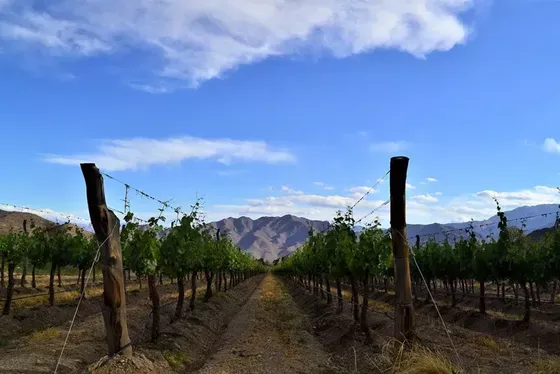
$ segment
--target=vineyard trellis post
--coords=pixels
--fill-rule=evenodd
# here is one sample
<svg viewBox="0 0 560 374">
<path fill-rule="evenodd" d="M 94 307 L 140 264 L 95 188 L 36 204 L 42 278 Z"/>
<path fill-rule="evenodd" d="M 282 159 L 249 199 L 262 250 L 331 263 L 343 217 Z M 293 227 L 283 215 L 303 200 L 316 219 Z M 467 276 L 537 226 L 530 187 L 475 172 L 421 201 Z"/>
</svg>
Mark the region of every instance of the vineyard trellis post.
<svg viewBox="0 0 560 374">
<path fill-rule="evenodd" d="M 23 259 L 22 269 L 22 273 L 20 281 L 20 286 L 25 288 L 27 272 L 28 260 L 27 255 L 25 255 Z M 23 231 L 26 236 L 27 236 L 28 232 L 27 227 L 27 220 L 23 220 Z"/>
<path fill-rule="evenodd" d="M 132 349 L 128 332 L 126 314 L 126 305 L 122 256 L 120 241 L 120 221 L 112 211 L 108 209 L 105 196 L 103 178 L 98 169 L 94 163 L 82 163 L 81 168 L 85 182 L 89 214 L 98 242 L 102 244 L 101 257 L 103 280 L 102 312 L 105 326 L 109 358 L 118 353 L 128 356 L 132 356 Z"/>
<path fill-rule="evenodd" d="M 407 235 L 406 224 L 406 204 L 405 199 L 406 181 L 409 158 L 405 157 L 392 157 L 390 161 L 390 213 L 391 235 L 394 264 L 394 270 L 396 301 L 394 327 L 394 337 L 401 342 L 409 340 L 413 337 L 413 307 L 409 258 L 409 249 L 406 240 Z"/>
</svg>

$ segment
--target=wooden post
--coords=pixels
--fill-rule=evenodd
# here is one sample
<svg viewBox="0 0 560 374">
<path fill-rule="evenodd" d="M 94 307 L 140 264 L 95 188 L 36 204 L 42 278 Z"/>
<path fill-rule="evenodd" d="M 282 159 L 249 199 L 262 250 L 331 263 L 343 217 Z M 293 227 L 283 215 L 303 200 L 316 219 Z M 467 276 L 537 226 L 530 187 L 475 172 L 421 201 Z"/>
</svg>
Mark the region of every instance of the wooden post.
<svg viewBox="0 0 560 374">
<path fill-rule="evenodd" d="M 394 262 L 394 269 L 396 302 L 394 332 L 394 338 L 401 342 L 412 339 L 413 335 L 413 308 L 411 286 L 411 281 L 409 259 L 409 251 L 406 240 L 407 236 L 406 223 L 406 210 L 405 195 L 407 171 L 409 160 L 407 157 L 392 157 L 390 163 L 390 213 L 392 246 Z"/>
<path fill-rule="evenodd" d="M 418 287 L 420 283 L 420 290 L 422 289 L 421 286 L 421 282 L 418 278 L 413 281 L 412 286 L 413 293 L 414 299 L 414 301 L 415 303 L 418 299 Z M 418 235 L 416 235 L 416 241 L 415 248 L 415 252 L 418 253 L 420 249 L 420 236 Z"/>
<path fill-rule="evenodd" d="M 27 268 L 28 264 L 28 260 L 27 255 L 26 255 L 23 260 L 22 273 L 21 277 L 20 284 L 21 287 L 25 287 L 26 282 Z M 25 235 L 26 233 L 26 236 L 28 232 L 27 229 L 27 220 L 24 220 L 23 223 L 23 229 Z"/>
<path fill-rule="evenodd" d="M 111 357 L 118 353 L 128 356 L 132 356 L 132 350 L 128 333 L 126 314 L 126 305 L 122 256 L 120 242 L 120 222 L 114 213 L 107 208 L 104 190 L 103 178 L 95 164 L 91 163 L 82 163 L 81 168 L 85 181 L 87 198 L 90 217 L 98 242 L 103 244 L 101 251 L 101 259 L 103 279 L 103 295 L 102 312 L 105 325 L 108 348 L 108 355 Z"/>
</svg>

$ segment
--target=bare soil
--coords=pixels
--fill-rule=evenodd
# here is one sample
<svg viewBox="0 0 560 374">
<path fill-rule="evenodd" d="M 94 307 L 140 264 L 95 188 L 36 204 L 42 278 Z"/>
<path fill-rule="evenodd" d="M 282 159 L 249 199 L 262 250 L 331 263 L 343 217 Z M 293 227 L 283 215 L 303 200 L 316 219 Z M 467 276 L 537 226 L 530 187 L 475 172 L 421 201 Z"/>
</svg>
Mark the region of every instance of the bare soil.
<svg viewBox="0 0 560 374">
<path fill-rule="evenodd" d="M 280 281 L 275 276 L 268 274 L 240 312 L 230 324 L 227 331 L 221 339 L 222 343 L 219 349 L 198 373 L 203 374 L 232 374 L 237 373 L 258 374 L 325 373 L 333 372 L 328 365 L 328 357 L 320 345 L 309 333 L 309 324 L 306 317 L 295 304 Z"/>
<path fill-rule="evenodd" d="M 415 311 L 417 337 L 416 342 L 468 373 L 506 373 L 510 374 L 533 373 L 560 373 L 560 360 L 557 356 L 549 354 L 540 347 L 532 347 L 532 340 L 513 339 L 490 334 L 484 328 L 479 331 L 463 327 L 456 321 L 452 322 L 452 313 L 444 309 L 443 313 L 454 348 L 435 311 L 428 304 L 421 308 L 417 305 Z M 375 343 L 371 346 L 364 346 L 365 337 L 352 319 L 350 303 L 345 301 L 343 314 L 336 314 L 332 306 L 327 305 L 325 301 L 309 292 L 297 283 L 286 280 L 290 293 L 300 308 L 308 314 L 317 338 L 330 353 L 332 362 L 340 367 L 340 372 L 365 373 L 395 373 L 395 358 L 391 350 L 393 330 L 392 310 L 395 296 L 385 294 L 377 296 L 373 303 L 373 310 L 368 313 L 368 323 L 374 335 Z M 477 323 L 483 325 L 490 316 L 470 316 Z M 451 373 L 451 371 L 428 371 L 432 373 Z"/>
<path fill-rule="evenodd" d="M 57 373 L 130 373 L 141 374 L 164 373 L 232 374 L 305 373 L 317 374 L 344 373 L 426 373 L 529 374 L 560 373 L 560 358 L 550 353 L 558 351 L 557 333 L 544 338 L 537 328 L 543 323 L 552 325 L 554 321 L 539 320 L 525 326 L 514 321 L 501 321 L 501 315 L 480 315 L 466 306 L 458 308 L 441 307 L 447 330 L 443 328 L 432 305 L 419 301 L 415 306 L 417 335 L 414 344 L 416 354 L 404 353 L 394 344 L 392 315 L 394 295 L 377 292 L 367 319 L 374 336 L 374 344 L 366 345 L 364 335 L 352 317 L 350 304 L 345 300 L 344 312 L 339 314 L 319 296 L 309 292 L 295 282 L 269 274 L 254 277 L 225 292 L 219 292 L 207 303 L 201 302 L 205 285 L 200 281 L 195 311 L 184 314 L 177 322 L 170 323 L 175 304 L 171 302 L 161 310 L 161 336 L 157 343 L 149 343 L 150 304 L 145 289 L 131 292 L 127 297 L 127 309 L 129 333 L 134 342 L 134 355 L 130 358 L 107 359 L 102 317 L 99 313 L 99 296 L 93 294 L 82 306 Z M 68 303 L 51 307 L 40 305 L 22 309 L 12 316 L 0 318 L 0 373 L 53 373 L 76 302 L 69 299 Z M 176 284 L 159 287 L 163 303 L 176 299 Z"/>
<path fill-rule="evenodd" d="M 524 311 L 523 301 L 517 302 L 512 298 L 501 299 L 489 294 L 486 300 L 487 314 L 478 313 L 478 305 L 479 299 L 471 294 L 463 295 L 458 291 L 457 296 L 457 305 L 451 308 L 451 296 L 442 292 L 437 292 L 434 296 L 441 314 L 445 322 L 450 325 L 454 325 L 495 338 L 518 343 L 536 350 L 560 356 L 560 304 L 543 303 L 531 307 L 531 323 L 522 322 Z M 425 292 L 420 292 L 414 304 L 415 312 L 420 323 L 425 323 L 430 326 L 436 324 L 441 325 L 438 313 L 431 300 L 425 302 Z M 385 292 L 378 290 L 370 294 L 370 298 L 374 301 L 373 310 L 388 311 L 391 316 L 395 300 L 395 295 L 393 291 Z M 349 286 L 344 285 L 345 297 L 350 291 Z M 332 292 L 337 292 L 333 287 Z"/>
<path fill-rule="evenodd" d="M 154 373 L 170 372 L 184 369 L 184 364 L 201 365 L 222 329 L 223 319 L 235 312 L 237 303 L 237 310 L 256 286 L 258 279 L 250 279 L 225 293 L 218 293 L 207 303 L 201 302 L 205 286 L 202 283 L 198 289 L 197 304 L 194 312 L 185 314 L 184 318 L 171 325 L 169 322 L 174 310 L 175 303 L 170 303 L 161 310 L 162 336 L 157 346 L 146 342 L 149 338 L 149 319 L 150 303 L 145 289 L 139 292 L 133 292 L 127 296 L 127 312 L 129 335 L 136 344 L 134 348 L 137 353 L 136 360 L 111 360 L 110 365 L 123 368 L 130 364 L 132 368 L 145 358 L 153 362 Z M 0 373 L 52 373 L 55 368 L 76 304 L 56 307 L 41 306 L 21 312 L 30 314 L 22 320 L 10 316 L 0 318 L 0 322 L 4 336 L 0 341 Z M 106 355 L 106 346 L 102 315 L 98 312 L 100 308 L 98 299 L 92 298 L 83 302 L 63 356 L 58 373 L 74 373 L 87 372 L 90 365 L 97 363 Z M 162 303 L 176 298 L 176 285 L 160 286 Z M 194 349 L 182 349 L 179 336 L 187 336 L 187 341 L 200 340 L 201 355 Z M 217 331 L 211 338 L 203 329 L 209 329 L 208 325 Z M 193 357 L 179 356 L 176 351 L 189 352 Z M 11 333 L 5 333 L 7 326 Z M 99 372 L 107 369 L 100 367 Z M 136 369 L 134 373 L 142 373 Z M 58 323 L 64 318 L 64 323 Z"/>
<path fill-rule="evenodd" d="M 554 310 L 558 306 L 542 304 L 538 306 L 532 307 L 531 322 L 527 323 L 522 322 L 524 308 L 513 300 L 487 299 L 487 314 L 481 314 L 478 310 L 478 300 L 457 295 L 458 301 L 456 307 L 451 307 L 451 298 L 439 294 L 436 299 L 441 315 L 448 324 L 456 325 L 469 330 L 520 343 L 526 346 L 553 354 L 560 355 L 560 311 Z M 440 320 L 432 301 L 427 302 L 419 299 L 414 305 L 417 314 L 429 316 L 434 319 Z M 371 295 L 377 301 L 390 306 L 394 305 L 395 295 L 381 292 L 377 292 Z"/>
<path fill-rule="evenodd" d="M 55 306 L 48 305 L 48 296 L 41 296 L 19 300 L 14 300 L 11 313 L 7 316 L 0 316 L 0 339 L 4 340 L 4 345 L 14 338 L 35 332 L 62 325 L 68 326 L 68 321 L 72 319 L 78 302 L 79 292 L 75 291 L 55 294 Z M 87 289 L 85 298 L 81 303 L 77 318 L 78 322 L 95 315 L 101 313 L 101 295 L 103 291 L 101 283 Z M 145 284 L 142 290 L 137 283 L 127 285 L 127 302 L 132 306 L 137 304 L 149 312 L 148 292 Z M 174 298 L 176 294 L 176 286 L 168 283 L 160 288 L 162 302 Z"/>
</svg>

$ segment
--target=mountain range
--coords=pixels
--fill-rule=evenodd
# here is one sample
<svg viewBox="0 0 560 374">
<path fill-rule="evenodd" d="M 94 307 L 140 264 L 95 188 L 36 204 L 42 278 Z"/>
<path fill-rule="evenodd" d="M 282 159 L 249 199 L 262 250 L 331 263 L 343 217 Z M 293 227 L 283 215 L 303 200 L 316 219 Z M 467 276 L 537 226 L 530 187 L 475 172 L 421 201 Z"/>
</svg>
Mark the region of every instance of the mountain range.
<svg viewBox="0 0 560 374">
<path fill-rule="evenodd" d="M 227 218 L 210 224 L 226 233 L 241 249 L 248 251 L 257 258 L 263 258 L 269 262 L 288 255 L 304 243 L 307 238 L 309 228 L 313 227 L 314 231 L 320 231 L 329 226 L 329 221 L 317 221 L 291 215 L 287 215 L 280 217 L 262 217 L 254 220 L 248 217 Z M 412 239 L 419 235 L 422 244 L 432 236 L 438 241 L 443 241 L 446 237 L 452 242 L 466 235 L 465 230 L 471 223 L 478 238 L 482 239 L 490 236 L 497 237 L 499 232 L 498 225 L 499 219 L 497 215 L 481 221 L 455 223 L 407 224 L 407 236 Z M 551 227 L 555 224 L 556 214 L 560 208 L 557 204 L 544 204 L 542 205 L 521 207 L 505 212 L 510 226 L 521 227 L 525 222 L 525 232 L 529 233 Z M 354 229 L 359 232 L 363 228 L 358 226 Z M 530 217 L 525 220 L 521 220 L 524 217 Z"/>
<path fill-rule="evenodd" d="M 283 257 L 291 253 L 304 243 L 308 236 L 309 228 L 319 231 L 326 229 L 330 225 L 328 221 L 311 220 L 291 215 L 286 215 L 279 217 L 261 217 L 257 219 L 252 219 L 248 217 L 228 218 L 209 224 L 220 229 L 223 234 L 227 234 L 240 249 L 250 252 L 254 257 L 270 261 Z M 534 233 L 532 237 L 538 238 L 548 228 L 554 226 L 559 208 L 558 204 L 545 204 L 541 205 L 521 207 L 505 212 L 511 226 L 521 227 L 525 222 L 525 232 Z M 451 242 L 465 235 L 465 230 L 471 223 L 467 222 L 455 223 L 407 224 L 407 237 L 413 239 L 419 234 L 422 243 L 432 237 L 439 241 L 443 241 L 447 237 Z M 30 213 L 0 211 L 0 234 L 14 230 L 21 231 L 23 220 L 34 221 L 36 225 L 45 226 L 56 224 L 43 218 Z M 472 222 L 476 235 L 480 238 L 491 236 L 497 237 L 499 217 L 495 215 L 485 220 Z M 71 224 L 73 230 L 82 229 L 77 226 Z M 354 229 L 359 232 L 363 228 L 358 226 Z"/>
<path fill-rule="evenodd" d="M 324 230 L 328 227 L 329 221 L 317 221 L 291 215 L 286 215 L 281 217 L 261 217 L 254 220 L 248 217 L 228 218 L 209 224 L 219 229 L 236 243 L 238 247 L 249 252 L 256 258 L 262 258 L 267 261 L 271 261 L 277 258 L 286 256 L 295 250 L 304 243 L 308 236 L 309 229 L 312 228 L 316 232 Z"/>
</svg>

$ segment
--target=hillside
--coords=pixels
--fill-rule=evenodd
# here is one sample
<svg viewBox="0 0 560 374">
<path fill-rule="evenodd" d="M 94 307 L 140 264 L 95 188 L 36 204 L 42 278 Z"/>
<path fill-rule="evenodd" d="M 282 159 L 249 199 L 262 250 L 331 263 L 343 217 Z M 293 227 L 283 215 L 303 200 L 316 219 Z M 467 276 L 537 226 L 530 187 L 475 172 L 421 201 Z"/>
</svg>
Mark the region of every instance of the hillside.
<svg viewBox="0 0 560 374">
<path fill-rule="evenodd" d="M 539 241 L 540 240 L 544 237 L 550 232 L 553 231 L 554 227 L 549 227 L 540 229 L 534 231 L 529 234 L 528 235 L 529 238 L 535 241 Z"/>
<path fill-rule="evenodd" d="M 241 248 L 250 252 L 256 257 L 271 261 L 279 257 L 282 257 L 292 252 L 306 240 L 310 226 L 316 231 L 324 230 L 328 225 L 328 221 L 315 221 L 290 215 L 286 215 L 281 217 L 262 217 L 254 220 L 248 217 L 228 218 L 210 224 L 220 229 L 226 234 Z"/>
<path fill-rule="evenodd" d="M 11 231 L 16 232 L 23 232 L 23 224 L 24 220 L 27 220 L 27 226 L 29 232 L 31 229 L 31 223 L 40 228 L 53 227 L 57 226 L 57 224 L 51 221 L 34 214 L 25 212 L 16 212 L 0 210 L 0 235 Z M 78 230 L 82 231 L 85 235 L 90 236 L 94 234 L 74 224 L 70 223 L 61 225 L 61 227 L 66 227 L 70 226 L 70 231 L 73 235 Z"/>
</svg>

